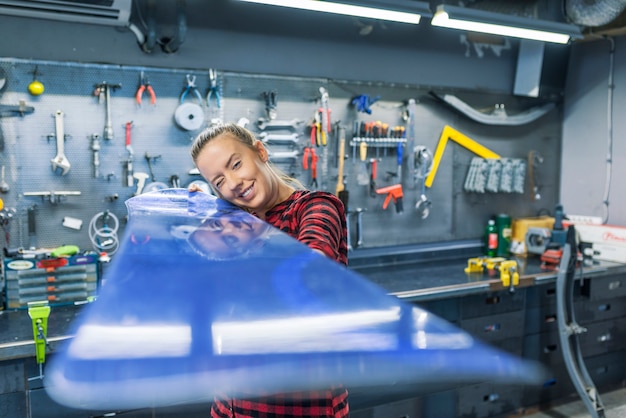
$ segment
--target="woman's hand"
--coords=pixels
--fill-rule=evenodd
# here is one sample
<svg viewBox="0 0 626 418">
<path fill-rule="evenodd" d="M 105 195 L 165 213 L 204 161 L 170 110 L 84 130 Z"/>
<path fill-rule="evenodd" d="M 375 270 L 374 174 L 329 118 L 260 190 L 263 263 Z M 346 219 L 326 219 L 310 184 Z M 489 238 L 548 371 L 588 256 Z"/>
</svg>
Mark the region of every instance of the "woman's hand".
<svg viewBox="0 0 626 418">
<path fill-rule="evenodd" d="M 204 191 L 198 184 L 192 183 L 188 185 L 188 192 L 204 192 Z"/>
</svg>

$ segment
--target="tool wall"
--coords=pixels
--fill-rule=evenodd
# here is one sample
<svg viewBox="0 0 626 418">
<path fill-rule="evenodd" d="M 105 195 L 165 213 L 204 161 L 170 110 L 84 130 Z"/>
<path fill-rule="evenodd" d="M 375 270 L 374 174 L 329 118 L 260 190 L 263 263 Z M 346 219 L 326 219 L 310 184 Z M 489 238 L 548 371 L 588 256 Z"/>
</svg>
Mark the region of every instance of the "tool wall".
<svg viewBox="0 0 626 418">
<path fill-rule="evenodd" d="M 6 144 L 0 158 L 8 190 L 3 189 L 2 223 L 6 231 L 4 247 L 42 248 L 70 244 L 115 254 L 117 236 L 123 234 L 126 212 L 124 201 L 137 193 L 173 186 L 186 187 L 191 181 L 201 181 L 188 154 L 192 139 L 207 125 L 221 121 L 245 123 L 269 147 L 271 161 L 308 187 L 336 193 L 341 183 L 348 194 L 351 248 L 384 246 L 479 238 L 488 217 L 501 211 L 513 216 L 533 216 L 556 206 L 561 130 L 559 108 L 535 122 L 521 127 L 494 127 L 477 124 L 454 112 L 423 90 L 412 86 L 224 72 L 157 68 L 6 59 L 0 59 L 8 81 L 0 96 L 2 106 L 32 107 L 33 112 L 3 112 L 0 123 Z M 522 178 L 524 191 L 475 193 L 464 188 L 474 153 L 450 141 L 440 162 L 435 181 L 427 190 L 423 185 L 427 171 L 418 164 L 419 150 L 434 153 L 444 127 L 450 125 L 504 157 L 525 161 L 530 151 L 543 155 L 543 162 L 533 173 L 542 191 L 542 200 L 534 199 L 527 172 Z M 157 101 L 153 105 L 146 90 L 140 106 L 135 98 L 141 80 L 153 87 Z M 45 85 L 45 93 L 35 96 L 28 94 L 28 85 L 36 78 Z M 311 127 L 316 125 L 316 118 L 325 129 L 326 145 L 311 135 Z M 343 181 L 337 176 L 341 170 L 339 146 L 342 128 L 345 132 Z M 312 182 L 313 150 L 317 161 L 317 184 Z M 500 98 L 475 94 L 483 102 L 497 102 Z M 58 160 L 60 143 L 68 160 Z M 182 121 L 179 110 L 191 103 Z M 429 212 L 416 209 L 427 200 Z M 196 89 L 186 90 L 194 76 Z M 385 135 L 378 131 L 385 125 Z"/>
</svg>

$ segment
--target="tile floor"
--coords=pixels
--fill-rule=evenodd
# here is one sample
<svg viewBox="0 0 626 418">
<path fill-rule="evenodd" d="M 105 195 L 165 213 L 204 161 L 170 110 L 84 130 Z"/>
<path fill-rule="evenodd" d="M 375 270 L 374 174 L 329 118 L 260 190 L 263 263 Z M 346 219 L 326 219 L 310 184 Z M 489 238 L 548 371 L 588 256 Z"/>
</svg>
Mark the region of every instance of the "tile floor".
<svg viewBox="0 0 626 418">
<path fill-rule="evenodd" d="M 584 404 L 581 400 L 571 402 L 528 415 L 524 415 L 524 418 L 587 418 L 591 416 Z M 626 418 L 626 387 L 606 393 L 600 393 L 600 398 L 604 406 L 606 418 Z"/>
</svg>

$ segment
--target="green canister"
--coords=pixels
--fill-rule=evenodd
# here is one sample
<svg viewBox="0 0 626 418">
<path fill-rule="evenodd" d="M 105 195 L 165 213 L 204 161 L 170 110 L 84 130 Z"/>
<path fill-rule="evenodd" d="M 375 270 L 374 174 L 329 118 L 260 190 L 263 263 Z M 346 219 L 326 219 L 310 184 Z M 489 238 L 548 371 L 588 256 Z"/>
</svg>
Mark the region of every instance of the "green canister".
<svg viewBox="0 0 626 418">
<path fill-rule="evenodd" d="M 498 232 L 498 237 L 497 256 L 505 257 L 510 255 L 510 246 L 512 233 L 511 224 L 511 216 L 504 214 L 500 214 L 496 216 L 496 228 Z"/>
</svg>

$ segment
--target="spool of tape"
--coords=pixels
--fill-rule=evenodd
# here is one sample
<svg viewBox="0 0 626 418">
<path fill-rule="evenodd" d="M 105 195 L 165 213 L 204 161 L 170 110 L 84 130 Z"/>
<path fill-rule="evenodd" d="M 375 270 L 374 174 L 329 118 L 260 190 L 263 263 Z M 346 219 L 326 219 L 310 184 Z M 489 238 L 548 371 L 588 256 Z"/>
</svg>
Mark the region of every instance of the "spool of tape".
<svg viewBox="0 0 626 418">
<path fill-rule="evenodd" d="M 147 193 L 155 191 L 163 190 L 168 188 L 168 184 L 161 182 L 151 182 L 144 187 L 143 193 Z"/>
<path fill-rule="evenodd" d="M 526 236 L 526 249 L 528 253 L 537 254 L 543 254 L 551 240 L 551 230 L 547 228 L 532 227 L 528 229 Z"/>
<path fill-rule="evenodd" d="M 188 103 L 183 103 L 178 106 L 175 111 L 174 118 L 177 124 L 183 129 L 190 131 L 199 129 L 203 125 L 204 121 L 204 113 L 201 106 L 190 102 L 186 102 Z"/>
</svg>

